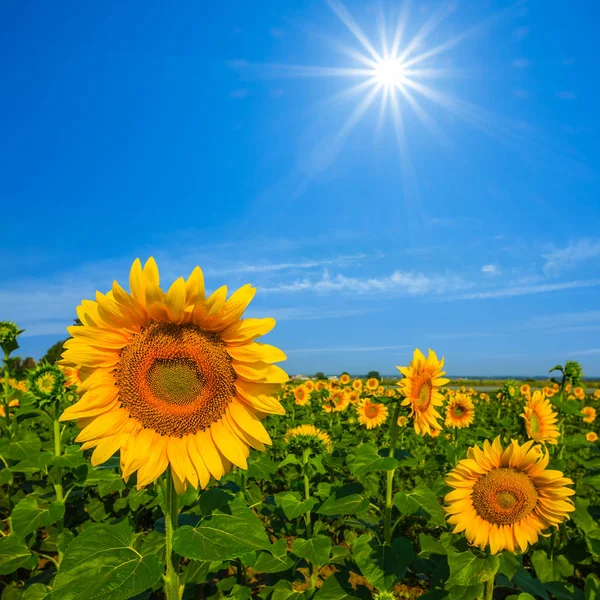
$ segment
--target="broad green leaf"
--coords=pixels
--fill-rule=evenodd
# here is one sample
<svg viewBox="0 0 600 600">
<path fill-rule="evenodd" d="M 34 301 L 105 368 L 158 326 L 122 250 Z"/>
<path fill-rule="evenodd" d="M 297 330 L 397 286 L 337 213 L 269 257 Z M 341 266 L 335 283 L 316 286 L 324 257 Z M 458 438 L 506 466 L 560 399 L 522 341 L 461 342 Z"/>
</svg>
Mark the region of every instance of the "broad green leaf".
<svg viewBox="0 0 600 600">
<path fill-rule="evenodd" d="M 420 485 L 406 494 L 407 498 L 415 502 L 424 510 L 428 513 L 430 522 L 435 525 L 444 526 L 446 525 L 445 518 L 445 514 L 439 503 L 435 494 L 431 489 L 424 485 Z"/>
<path fill-rule="evenodd" d="M 332 544 L 331 539 L 325 536 L 316 536 L 308 540 L 301 538 L 296 538 L 292 544 L 292 550 L 297 556 L 306 560 L 314 566 L 319 567 L 323 566 L 328 562 Z"/>
<path fill-rule="evenodd" d="M 181 581 L 183 584 L 204 583 L 208 580 L 208 576 L 211 566 L 211 562 L 190 560 L 183 568 L 181 577 Z"/>
<path fill-rule="evenodd" d="M 538 578 L 542 583 L 561 581 L 573 574 L 574 568 L 563 555 L 558 555 L 550 559 L 544 550 L 537 550 L 531 555 L 531 560 L 535 568 L 536 574 Z"/>
<path fill-rule="evenodd" d="M 593 574 L 590 574 L 586 577 L 584 590 L 585 596 L 585 600 L 600 600 L 600 578 Z"/>
<path fill-rule="evenodd" d="M 521 566 L 513 578 L 513 582 L 519 590 L 529 593 L 534 596 L 543 598 L 543 600 L 549 600 L 548 594 L 542 583 L 538 579 L 531 576 L 530 573 Z"/>
<path fill-rule="evenodd" d="M 7 453 L 8 457 L 15 461 L 27 461 L 39 454 L 41 450 L 41 440 L 34 432 L 27 432 L 21 437 L 10 442 Z"/>
<path fill-rule="evenodd" d="M 420 551 L 419 555 L 428 558 L 432 554 L 436 554 L 441 556 L 445 556 L 448 552 L 446 548 L 444 547 L 440 541 L 429 535 L 423 534 L 419 534 L 419 543 Z"/>
<path fill-rule="evenodd" d="M 362 599 L 367 600 L 372 596 L 368 592 L 366 587 L 359 587 L 355 591 L 350 583 L 344 580 L 341 573 L 334 573 L 326 578 L 321 587 L 316 593 L 312 600 L 349 600 Z"/>
<path fill-rule="evenodd" d="M 285 539 L 279 539 L 272 546 L 270 551 L 263 551 L 259 552 L 253 565 L 255 571 L 271 574 L 285 571 L 289 569 L 294 565 L 294 561 L 289 557 L 287 549 L 287 544 Z"/>
<path fill-rule="evenodd" d="M 201 519 L 196 526 L 185 525 L 178 528 L 173 534 L 173 546 L 175 551 L 182 556 L 196 560 L 212 561 L 217 560 L 230 560 L 256 550 L 269 549 L 271 545 L 262 523 L 250 509 L 238 499 L 231 499 L 228 504 L 212 511 L 210 515 Z"/>
<path fill-rule="evenodd" d="M 310 498 L 306 500 L 302 501 L 299 492 L 281 492 L 274 495 L 275 504 L 280 507 L 288 520 L 292 520 L 302 515 L 311 510 L 316 502 L 315 498 Z"/>
<path fill-rule="evenodd" d="M 31 552 L 16 535 L 12 534 L 4 537 L 0 537 L 0 575 L 7 575 L 14 572 L 19 568 L 24 567 L 29 564 L 32 556 Z"/>
<path fill-rule="evenodd" d="M 450 576 L 447 582 L 448 585 L 453 585 L 470 586 L 485 582 L 494 577 L 498 570 L 500 564 L 500 560 L 498 556 L 491 556 L 484 558 L 480 558 L 470 551 L 458 553 L 452 553 L 448 555 L 448 562 L 450 570 Z"/>
<path fill-rule="evenodd" d="M 22 539 L 27 535 L 35 531 L 40 527 L 43 527 L 57 522 L 64 517 L 65 509 L 64 503 L 58 502 L 39 504 L 37 499 L 32 496 L 28 496 L 20 501 L 14 508 L 11 516 L 12 530 L 18 538 Z"/>
<path fill-rule="evenodd" d="M 397 491 L 393 498 L 393 502 L 400 512 L 402 514 L 407 516 L 412 515 L 419 511 L 420 507 L 419 503 L 414 499 L 408 496 L 408 493 L 404 491 Z"/>
<path fill-rule="evenodd" d="M 576 509 L 571 515 L 571 519 L 587 534 L 593 530 L 598 528 L 598 525 L 588 509 L 590 503 L 590 499 L 575 497 L 574 502 Z"/>
<path fill-rule="evenodd" d="M 357 477 L 360 477 L 376 471 L 388 471 L 397 468 L 399 463 L 394 457 L 384 457 L 380 456 L 376 445 L 368 443 L 359 446 L 354 455 L 351 464 L 349 465 L 351 473 Z"/>
<path fill-rule="evenodd" d="M 369 506 L 369 500 L 360 495 L 364 489 L 362 485 L 358 483 L 350 483 L 340 487 L 332 487 L 331 494 L 327 500 L 321 506 L 317 512 L 324 515 L 341 515 L 356 514 L 365 511 Z"/>
<path fill-rule="evenodd" d="M 105 469 L 95 468 L 90 465 L 87 465 L 88 469 L 88 473 L 83 485 L 87 487 L 94 487 L 103 482 L 113 481 L 120 479 L 120 475 L 113 470 Z"/>
<path fill-rule="evenodd" d="M 381 591 L 388 591 L 398 580 L 404 576 L 408 567 L 414 556 L 412 543 L 404 538 L 396 538 L 391 545 L 377 543 L 376 539 L 366 533 L 356 540 L 353 547 L 353 556 L 362 574 L 372 586 Z"/>
<path fill-rule="evenodd" d="M 95 525 L 88 528 L 70 543 L 64 555 L 53 585 L 53 598 L 60 600 L 125 600 L 138 594 L 151 587 L 160 580 L 164 566 L 156 555 L 143 555 L 133 548 L 134 533 L 125 521 L 116 525 Z"/>
<path fill-rule="evenodd" d="M 484 584 L 480 583 L 467 586 L 451 586 L 447 588 L 449 593 L 448 600 L 480 600 L 483 598 Z"/>
<path fill-rule="evenodd" d="M 305 596 L 302 592 L 300 592 L 293 590 L 291 582 L 283 580 L 280 580 L 272 589 L 272 593 L 271 600 L 304 600 Z"/>
<path fill-rule="evenodd" d="M 34 583 L 23 590 L 22 600 L 49 600 L 51 597 L 50 588 L 48 588 L 44 585 L 40 583 Z"/>
<path fill-rule="evenodd" d="M 514 594 L 507 597 L 506 600 L 537 600 L 531 594 L 524 592 L 519 594 L 518 595 Z"/>
<path fill-rule="evenodd" d="M 292 454 L 288 454 L 283 461 L 282 461 L 277 465 L 277 469 L 279 469 L 285 466 L 293 464 L 300 464 L 299 460 Z"/>
<path fill-rule="evenodd" d="M 252 459 L 248 461 L 248 469 L 246 473 L 246 477 L 256 479 L 260 481 L 262 480 L 271 481 L 276 472 L 277 468 L 276 464 L 271 459 L 267 454 L 261 453 L 254 454 Z"/>
<path fill-rule="evenodd" d="M 595 529 L 591 531 L 586 535 L 586 542 L 589 549 L 592 554 L 600 556 L 600 529 Z"/>
<path fill-rule="evenodd" d="M 498 572 L 506 576 L 511 581 L 521 564 L 518 558 L 513 553 L 509 552 L 503 552 L 499 555 L 500 561 Z"/>
</svg>

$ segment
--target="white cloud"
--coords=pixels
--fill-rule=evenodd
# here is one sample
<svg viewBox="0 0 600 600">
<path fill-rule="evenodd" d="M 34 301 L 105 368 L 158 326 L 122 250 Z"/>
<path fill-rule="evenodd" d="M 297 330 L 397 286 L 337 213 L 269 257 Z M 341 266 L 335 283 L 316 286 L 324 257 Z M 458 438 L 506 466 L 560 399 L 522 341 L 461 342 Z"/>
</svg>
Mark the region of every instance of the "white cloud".
<svg viewBox="0 0 600 600">
<path fill-rule="evenodd" d="M 495 276 L 500 274 L 500 270 L 498 268 L 495 264 L 487 264 L 482 266 L 481 271 L 485 274 L 491 276 Z"/>
<path fill-rule="evenodd" d="M 406 349 L 414 347 L 412 346 L 403 345 L 399 346 L 371 346 L 349 347 L 312 348 L 304 349 L 296 349 L 286 350 L 286 354 L 301 353 L 330 352 L 371 352 Z"/>
<path fill-rule="evenodd" d="M 415 273 L 396 271 L 391 276 L 366 278 L 348 277 L 340 274 L 331 276 L 327 269 L 319 280 L 313 280 L 306 278 L 291 283 L 271 287 L 261 288 L 261 292 L 270 293 L 311 291 L 324 293 L 331 292 L 382 293 L 388 292 L 411 296 L 418 296 L 430 293 L 436 294 L 464 289 L 472 286 L 457 275 L 438 275 L 428 276 L 421 273 Z"/>
<path fill-rule="evenodd" d="M 565 290 L 600 286 L 600 280 L 594 280 L 580 281 L 574 281 L 559 283 L 534 285 L 530 286 L 523 285 L 500 288 L 488 291 L 476 292 L 448 297 L 445 299 L 452 300 L 462 300 L 485 299 L 513 297 Z"/>
<path fill-rule="evenodd" d="M 542 255 L 545 260 L 544 270 L 547 272 L 557 272 L 572 267 L 581 262 L 598 257 L 600 257 L 600 241 L 586 238 L 570 244 L 563 248 L 557 249 Z"/>
<path fill-rule="evenodd" d="M 269 308 L 267 309 L 249 309 L 244 316 L 260 318 L 266 316 L 274 318 L 279 321 L 314 320 L 337 318 L 345 318 L 364 315 L 375 311 L 367 308 L 363 309 L 332 310 L 317 308 Z"/>
</svg>

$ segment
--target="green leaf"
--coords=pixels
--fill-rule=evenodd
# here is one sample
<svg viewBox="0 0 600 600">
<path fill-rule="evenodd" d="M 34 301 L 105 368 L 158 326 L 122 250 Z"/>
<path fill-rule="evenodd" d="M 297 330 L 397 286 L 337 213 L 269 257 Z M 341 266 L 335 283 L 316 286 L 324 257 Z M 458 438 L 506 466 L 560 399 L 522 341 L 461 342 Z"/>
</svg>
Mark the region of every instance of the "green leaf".
<svg viewBox="0 0 600 600">
<path fill-rule="evenodd" d="M 592 554 L 600 556 L 600 529 L 596 529 L 589 532 L 586 536 L 586 542 L 589 549 Z"/>
<path fill-rule="evenodd" d="M 549 558 L 545 551 L 541 550 L 537 550 L 531 555 L 531 560 L 535 568 L 536 574 L 538 578 L 542 583 L 561 581 L 573 574 L 574 568 L 563 555 L 559 555 L 553 558 Z"/>
<path fill-rule="evenodd" d="M 267 454 L 259 453 L 254 455 L 252 459 L 248 461 L 248 469 L 246 475 L 249 478 L 253 478 L 260 481 L 262 480 L 271 481 L 276 472 L 277 468 L 276 464 L 271 460 Z"/>
<path fill-rule="evenodd" d="M 32 496 L 28 496 L 19 502 L 14 508 L 11 516 L 12 530 L 16 536 L 20 539 L 42 527 L 55 523 L 64 517 L 65 509 L 64 503 L 60 502 L 55 502 L 48 504 L 39 504 L 37 499 Z"/>
<path fill-rule="evenodd" d="M 7 575 L 14 572 L 19 568 L 24 567 L 29 564 L 32 554 L 22 541 L 16 535 L 12 534 L 4 537 L 0 537 L 0 575 Z"/>
<path fill-rule="evenodd" d="M 576 509 L 571 515 L 571 519 L 587 534 L 593 530 L 598 528 L 598 525 L 593 517 L 589 512 L 588 508 L 591 500 L 577 497 L 574 502 Z"/>
<path fill-rule="evenodd" d="M 514 594 L 507 597 L 506 600 L 536 600 L 535 597 L 528 593 L 522 592 L 524 593 L 517 594 L 519 595 Z"/>
<path fill-rule="evenodd" d="M 548 594 L 542 583 L 538 579 L 533 577 L 521 566 L 513 578 L 513 582 L 519 590 L 529 593 L 534 596 L 540 596 L 545 600 L 549 600 Z"/>
<path fill-rule="evenodd" d="M 22 600 L 49 600 L 51 596 L 49 588 L 44 585 L 40 583 L 35 583 L 30 585 L 23 591 Z"/>
<path fill-rule="evenodd" d="M 288 454 L 283 461 L 282 461 L 277 465 L 277 469 L 279 469 L 285 466 L 293 464 L 300 464 L 299 460 L 292 454 Z"/>
<path fill-rule="evenodd" d="M 428 558 L 432 554 L 436 554 L 441 556 L 445 556 L 448 552 L 446 548 L 444 547 L 440 541 L 429 535 L 423 534 L 419 534 L 419 543 L 420 551 L 419 555 Z"/>
<path fill-rule="evenodd" d="M 173 546 L 175 551 L 182 556 L 196 560 L 230 560 L 256 550 L 269 549 L 271 545 L 262 523 L 250 509 L 239 500 L 229 495 L 230 500 L 226 505 L 212 511 L 210 515 L 201 519 L 196 526 L 185 525 L 178 528 L 173 534 Z"/>
<path fill-rule="evenodd" d="M 369 506 L 369 500 L 360 495 L 364 489 L 362 485 L 358 483 L 351 483 L 338 487 L 332 487 L 331 494 L 327 500 L 321 506 L 317 512 L 324 515 L 341 515 L 356 514 L 365 511 Z"/>
<path fill-rule="evenodd" d="M 398 491 L 393 498 L 393 502 L 394 504 L 402 514 L 407 516 L 412 515 L 419 511 L 420 507 L 419 503 L 414 499 L 409 497 L 407 492 L 403 491 Z"/>
<path fill-rule="evenodd" d="M 156 555 L 141 555 L 133 546 L 134 533 L 125 521 L 116 525 L 95 525 L 88 528 L 70 543 L 64 555 L 53 585 L 53 597 L 62 600 L 125 600 L 138 594 L 151 587 L 159 581 L 163 572 L 163 565 Z"/>
<path fill-rule="evenodd" d="M 377 543 L 376 539 L 366 533 L 356 540 L 353 547 L 353 556 L 362 574 L 372 586 L 381 591 L 388 591 L 398 580 L 404 576 L 408 567 L 414 556 L 412 543 L 404 538 L 396 538 L 391 545 Z"/>
<path fill-rule="evenodd" d="M 499 555 L 500 561 L 498 572 L 506 576 L 511 581 L 521 564 L 518 558 L 513 553 L 509 552 L 503 552 Z"/>
<path fill-rule="evenodd" d="M 324 566 L 328 561 L 331 550 L 332 543 L 330 538 L 325 536 L 316 536 L 308 540 L 297 538 L 292 542 L 292 550 L 297 556 L 306 560 L 314 566 L 319 567 Z"/>
<path fill-rule="evenodd" d="M 259 552 L 253 565 L 253 570 L 269 574 L 282 572 L 288 570 L 294 565 L 294 561 L 289 557 L 287 549 L 287 544 L 285 539 L 279 539 L 272 546 L 270 551 L 263 551 Z"/>
<path fill-rule="evenodd" d="M 7 456 L 15 461 L 26 461 L 32 458 L 41 451 L 41 440 L 34 432 L 27 432 L 17 440 L 14 440 L 9 444 Z"/>
<path fill-rule="evenodd" d="M 448 554 L 448 562 L 450 570 L 450 576 L 447 582 L 448 585 L 453 585 L 470 586 L 485 582 L 493 578 L 499 569 L 500 561 L 499 556 L 491 556 L 484 558 L 479 558 L 469 550 L 465 552 Z"/>
<path fill-rule="evenodd" d="M 585 596 L 585 600 L 600 600 L 600 580 L 595 574 L 590 574 L 586 577 L 584 591 Z"/>
<path fill-rule="evenodd" d="M 365 587 L 362 587 L 365 593 L 359 591 L 361 588 L 354 590 L 351 584 L 343 579 L 342 574 L 338 572 L 331 575 L 324 581 L 321 587 L 316 593 L 312 600 L 352 600 L 360 598 L 368 599 L 372 596 L 367 592 Z"/>
<path fill-rule="evenodd" d="M 388 471 L 397 468 L 399 461 L 392 457 L 384 457 L 380 456 L 376 445 L 368 443 L 359 446 L 354 455 L 353 461 L 350 465 L 350 471 L 354 476 L 359 477 L 369 474 L 376 471 Z"/>
<path fill-rule="evenodd" d="M 290 520 L 294 519 L 302 515 L 311 510 L 316 502 L 315 498 L 310 498 L 306 500 L 302 501 L 299 492 L 282 492 L 274 495 L 275 504 L 282 509 L 287 519 Z"/>
<path fill-rule="evenodd" d="M 413 501 L 429 515 L 428 521 L 435 525 L 444 526 L 446 525 L 445 514 L 439 503 L 435 494 L 430 488 L 424 485 L 420 485 L 405 495 L 409 501 Z"/>
</svg>

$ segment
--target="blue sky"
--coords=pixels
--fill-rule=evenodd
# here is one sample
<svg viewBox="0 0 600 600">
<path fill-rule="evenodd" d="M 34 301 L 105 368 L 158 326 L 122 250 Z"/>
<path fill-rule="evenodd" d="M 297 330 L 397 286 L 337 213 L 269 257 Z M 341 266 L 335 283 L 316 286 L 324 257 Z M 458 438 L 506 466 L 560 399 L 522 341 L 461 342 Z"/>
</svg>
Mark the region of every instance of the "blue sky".
<svg viewBox="0 0 600 600">
<path fill-rule="evenodd" d="M 407 363 L 414 347 L 436 349 L 451 374 L 536 375 L 567 359 L 581 360 L 586 374 L 600 376 L 600 203 L 596 58 L 600 52 L 596 27 L 600 9 L 593 4 L 544 1 L 412 2 L 398 50 L 399 54 L 418 36 L 405 61 L 430 53 L 413 68 L 406 95 L 382 109 L 383 91 L 363 85 L 361 75 L 342 76 L 336 69 L 364 69 L 369 42 L 381 54 L 381 23 L 385 23 L 389 44 L 406 3 L 321 2 L 197 3 L 80 3 L 2 3 L 0 33 L 3 133 L 0 138 L 2 197 L 0 316 L 26 327 L 19 353 L 40 357 L 53 342 L 64 337 L 80 300 L 125 279 L 132 260 L 155 255 L 166 284 L 199 264 L 205 271 L 208 288 L 256 283 L 259 290 L 249 316 L 275 316 L 279 324 L 266 340 L 288 352 L 288 372 L 394 371 L 394 366 Z M 372 91 L 371 105 L 356 112 Z"/>
</svg>

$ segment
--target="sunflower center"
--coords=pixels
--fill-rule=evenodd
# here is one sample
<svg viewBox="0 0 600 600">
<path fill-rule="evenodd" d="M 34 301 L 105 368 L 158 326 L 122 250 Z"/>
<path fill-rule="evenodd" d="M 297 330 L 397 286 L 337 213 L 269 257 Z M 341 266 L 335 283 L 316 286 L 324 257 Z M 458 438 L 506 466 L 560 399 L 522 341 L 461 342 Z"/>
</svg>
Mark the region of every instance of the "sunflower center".
<svg viewBox="0 0 600 600">
<path fill-rule="evenodd" d="M 376 417 L 378 414 L 378 407 L 375 405 L 368 405 L 366 408 L 365 412 L 367 417 L 372 418 Z"/>
<path fill-rule="evenodd" d="M 151 323 L 124 348 L 117 366 L 115 379 L 122 405 L 146 428 L 150 428 L 162 435 L 181 436 L 203 430 L 221 418 L 235 393 L 234 383 L 236 378 L 225 344 L 217 335 L 191 324 Z"/>
<path fill-rule="evenodd" d="M 480 517 L 490 523 L 500 525 L 506 525 L 514 523 L 524 518 L 533 510 L 537 503 L 538 493 L 531 479 L 524 473 L 515 469 L 502 467 L 493 470 L 480 478 L 473 487 L 472 498 L 474 507 Z"/>
<path fill-rule="evenodd" d="M 432 388 L 430 383 L 428 381 L 424 381 L 420 386 L 418 396 L 415 403 L 417 408 L 422 411 L 427 410 L 430 404 Z"/>
<path fill-rule="evenodd" d="M 464 406 L 459 404 L 457 404 L 453 406 L 452 411 L 453 416 L 457 418 L 460 418 L 465 414 L 466 410 Z"/>
</svg>

